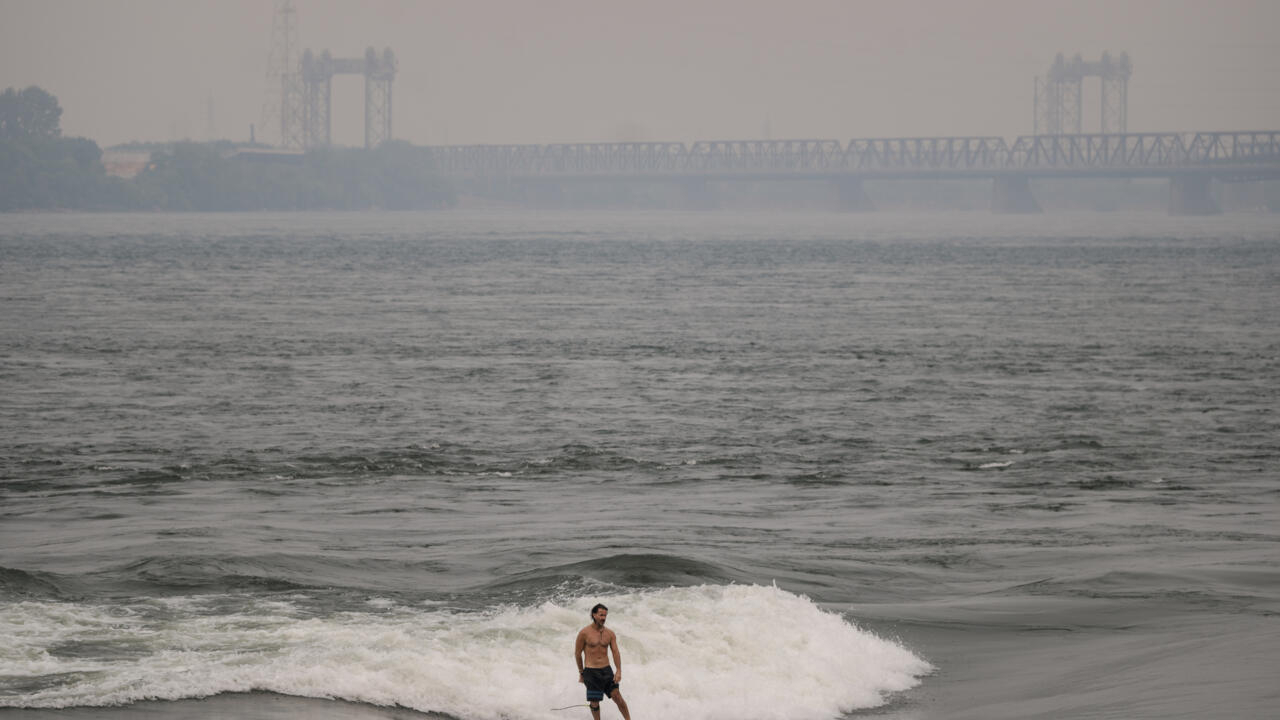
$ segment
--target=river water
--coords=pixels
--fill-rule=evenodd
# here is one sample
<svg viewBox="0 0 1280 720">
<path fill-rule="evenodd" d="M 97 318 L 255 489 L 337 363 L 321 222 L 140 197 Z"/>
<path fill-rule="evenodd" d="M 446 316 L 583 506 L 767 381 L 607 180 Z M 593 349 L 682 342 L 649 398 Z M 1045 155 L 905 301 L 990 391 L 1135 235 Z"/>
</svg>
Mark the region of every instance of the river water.
<svg viewBox="0 0 1280 720">
<path fill-rule="evenodd" d="M 1273 718 L 1280 693 L 1280 216 L 1243 214 L 1189 219 L 1150 214 L 947 214 L 557 213 L 456 211 L 428 214 L 0 215 L 0 717 L 447 717 L 461 720 L 588 717 L 577 682 L 571 645 L 592 604 L 604 601 L 620 641 L 634 719 Z"/>
</svg>

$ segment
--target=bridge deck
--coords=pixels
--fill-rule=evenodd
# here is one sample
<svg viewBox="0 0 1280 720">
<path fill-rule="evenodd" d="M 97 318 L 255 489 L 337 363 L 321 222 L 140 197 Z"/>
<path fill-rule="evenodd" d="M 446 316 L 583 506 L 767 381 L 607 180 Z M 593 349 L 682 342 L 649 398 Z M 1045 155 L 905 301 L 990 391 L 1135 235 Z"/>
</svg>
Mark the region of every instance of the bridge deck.
<svg viewBox="0 0 1280 720">
<path fill-rule="evenodd" d="M 844 145 L 835 140 L 770 140 L 671 142 L 440 146 L 428 148 L 437 171 L 454 176 L 529 178 L 624 177 L 673 179 L 684 178 L 783 179 L 844 177 L 893 178 L 997 177 L 1007 175 L 1042 176 L 1168 176 L 1182 174 L 1209 174 L 1231 178 L 1280 177 L 1280 131 L 1100 134 L 1020 136 L 1012 144 L 999 137 L 958 137 L 853 139 Z"/>
</svg>

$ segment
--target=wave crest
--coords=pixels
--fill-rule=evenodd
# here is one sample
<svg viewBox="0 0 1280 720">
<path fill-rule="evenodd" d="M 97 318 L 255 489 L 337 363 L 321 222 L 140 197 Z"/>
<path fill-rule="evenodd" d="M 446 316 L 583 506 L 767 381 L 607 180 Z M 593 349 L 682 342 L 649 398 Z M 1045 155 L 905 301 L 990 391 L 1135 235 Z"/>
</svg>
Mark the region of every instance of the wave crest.
<svg viewBox="0 0 1280 720">
<path fill-rule="evenodd" d="M 537 590 L 561 586 L 567 583 L 576 587 L 595 587 L 602 584 L 619 588 L 631 588 L 722 584 L 738 580 L 737 574 L 722 566 L 689 558 L 654 553 L 650 554 L 621 554 L 523 572 L 486 585 L 483 589 L 488 591 Z"/>
<path fill-rule="evenodd" d="M 569 654 L 577 631 L 587 624 L 590 606 L 599 600 L 611 608 L 610 625 L 619 633 L 625 668 L 624 692 L 638 717 L 824 720 L 852 710 L 883 705 L 893 693 L 914 687 L 932 667 L 900 645 L 867 632 L 805 598 L 771 586 L 706 585 L 587 597 L 532 606 L 505 606 L 482 612 L 463 612 L 432 605 L 403 606 L 384 599 L 364 611 L 316 616 L 281 599 L 261 600 L 236 612 L 212 612 L 209 597 L 162 600 L 165 612 L 60 603 L 24 603 L 9 612 L 20 613 L 11 647 L 0 651 L 14 685 L 0 695 L 0 705 L 35 707 L 124 704 L 146 698 L 176 699 L 255 690 L 413 708 L 466 719 L 495 717 L 560 718 L 550 708 L 583 702 Z M 129 645 L 131 662 L 120 662 L 114 644 Z M 76 647 L 76 653 L 49 653 L 55 647 Z"/>
</svg>

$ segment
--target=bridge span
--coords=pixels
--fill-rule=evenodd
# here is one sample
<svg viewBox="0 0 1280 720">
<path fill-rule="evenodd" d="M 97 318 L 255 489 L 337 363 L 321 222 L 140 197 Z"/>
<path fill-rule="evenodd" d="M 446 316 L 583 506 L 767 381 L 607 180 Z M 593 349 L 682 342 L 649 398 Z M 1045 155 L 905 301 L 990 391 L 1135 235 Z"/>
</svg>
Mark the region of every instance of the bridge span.
<svg viewBox="0 0 1280 720">
<path fill-rule="evenodd" d="M 835 140 L 770 140 L 554 144 L 437 146 L 426 149 L 436 171 L 454 180 L 489 182 L 558 182 L 644 179 L 685 183 L 694 193 L 704 192 L 707 181 L 829 180 L 839 185 L 850 206 L 865 205 L 862 180 L 949 179 L 984 178 L 993 180 L 992 209 L 998 212 L 1035 212 L 1040 210 L 1028 186 L 1032 178 L 1169 178 L 1171 213 L 1202 214 L 1218 211 L 1210 193 L 1210 180 L 1237 182 L 1280 178 L 1280 131 L 1240 132 L 1085 134 L 1021 136 L 1010 143 L 999 137 L 951 137 L 854 139 L 845 143 Z"/>
</svg>

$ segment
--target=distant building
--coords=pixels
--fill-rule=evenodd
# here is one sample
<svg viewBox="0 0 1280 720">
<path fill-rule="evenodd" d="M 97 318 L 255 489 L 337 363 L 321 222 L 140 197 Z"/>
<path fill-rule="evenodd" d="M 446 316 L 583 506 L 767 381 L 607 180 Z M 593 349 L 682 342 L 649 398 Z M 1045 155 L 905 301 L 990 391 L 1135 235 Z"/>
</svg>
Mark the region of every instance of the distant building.
<svg viewBox="0 0 1280 720">
<path fill-rule="evenodd" d="M 139 151 L 106 150 L 102 156 L 102 162 L 108 175 L 124 178 L 133 178 L 145 169 L 150 161 L 150 152 Z"/>
<path fill-rule="evenodd" d="M 297 149 L 254 147 L 240 147 L 223 154 L 223 158 L 255 162 L 266 162 L 271 163 L 278 162 L 293 163 L 300 162 L 305 156 L 305 151 Z"/>
</svg>

